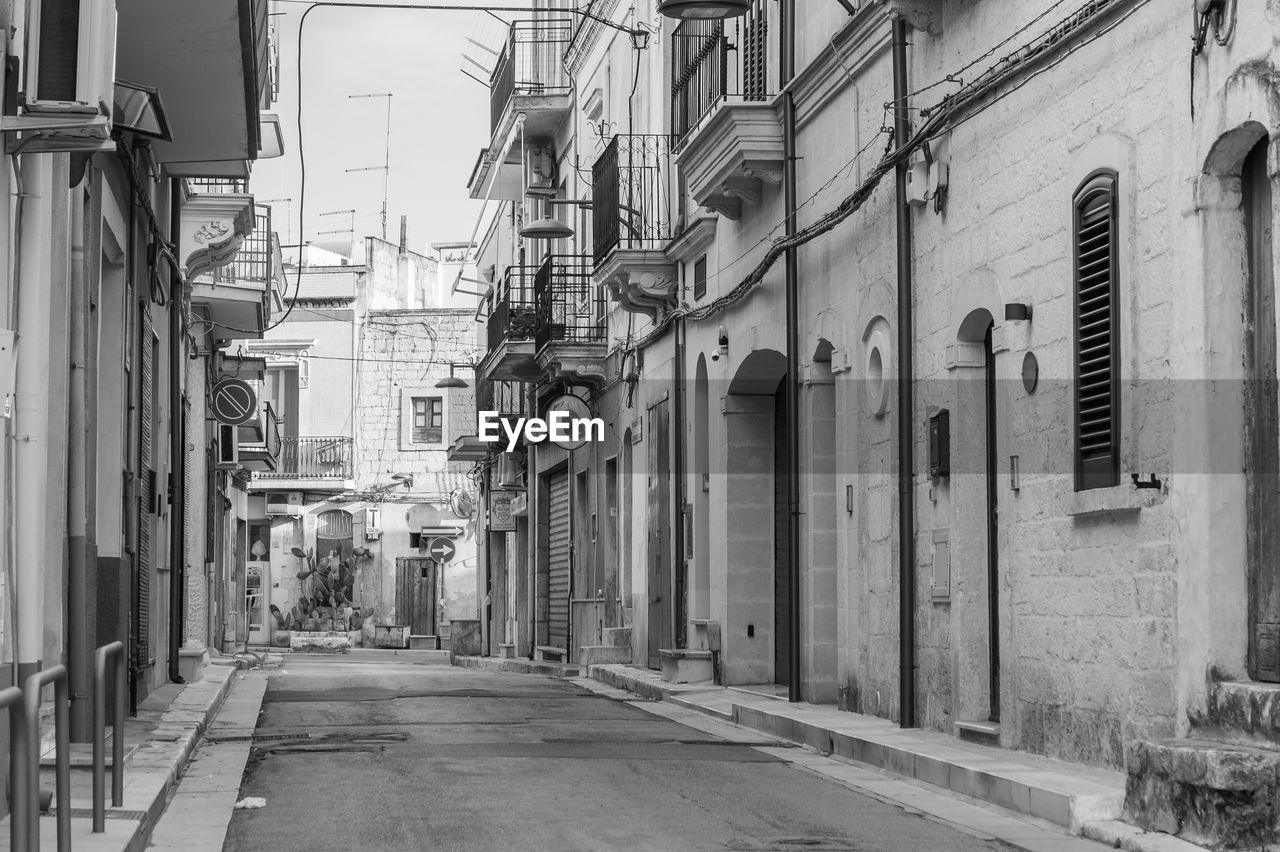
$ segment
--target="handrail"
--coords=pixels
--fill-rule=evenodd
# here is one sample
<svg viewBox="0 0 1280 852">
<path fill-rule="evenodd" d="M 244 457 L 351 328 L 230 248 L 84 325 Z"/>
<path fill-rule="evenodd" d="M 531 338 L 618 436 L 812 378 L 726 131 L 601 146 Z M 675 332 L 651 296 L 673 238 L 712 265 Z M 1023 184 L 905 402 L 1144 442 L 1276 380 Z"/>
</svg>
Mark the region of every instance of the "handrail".
<svg viewBox="0 0 1280 852">
<path fill-rule="evenodd" d="M 126 710 L 127 677 L 123 642 L 116 641 L 95 649 L 95 657 L 93 709 L 93 828 L 93 833 L 105 832 L 105 747 L 107 667 L 114 662 L 116 692 L 114 705 L 112 755 L 112 807 L 123 807 L 124 721 Z"/>
<path fill-rule="evenodd" d="M 55 688 L 55 743 L 56 777 L 55 785 L 58 852 L 69 852 L 71 846 L 70 811 L 69 681 L 65 665 L 55 665 L 29 676 L 24 685 L 25 712 L 27 717 L 28 775 L 25 800 L 28 845 L 22 848 L 39 849 L 39 731 L 38 718 L 41 692 L 44 686 L 52 683 Z"/>
<path fill-rule="evenodd" d="M 24 692 L 19 687 L 11 686 L 0 690 L 0 708 L 8 712 L 10 731 L 9 781 L 10 791 L 10 849 L 15 850 L 28 849 L 25 799 L 27 791 L 27 783 L 24 777 L 28 755 L 27 719 L 25 711 Z"/>
</svg>

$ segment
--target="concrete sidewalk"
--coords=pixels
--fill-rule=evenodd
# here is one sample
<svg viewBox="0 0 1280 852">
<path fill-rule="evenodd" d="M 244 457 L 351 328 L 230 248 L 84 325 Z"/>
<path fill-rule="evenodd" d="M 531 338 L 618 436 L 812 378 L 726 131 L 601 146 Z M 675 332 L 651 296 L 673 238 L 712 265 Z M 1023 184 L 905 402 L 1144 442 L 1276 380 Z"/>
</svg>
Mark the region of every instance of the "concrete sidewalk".
<svg viewBox="0 0 1280 852">
<path fill-rule="evenodd" d="M 1119 821 L 1124 800 L 1125 774 L 963 741 L 938 732 L 902 729 L 888 720 L 841 711 L 829 706 L 790 703 L 782 699 L 731 687 L 667 683 L 658 672 L 625 665 L 594 665 L 587 667 L 587 678 L 652 700 L 662 700 L 787 741 L 808 746 L 820 754 L 870 767 L 1059 826 L 1069 832 L 1133 852 L 1189 852 L 1202 848 L 1167 835 L 1146 832 Z"/>
<path fill-rule="evenodd" d="M 141 704 L 137 715 L 124 724 L 126 745 L 125 780 L 123 807 L 110 807 L 109 769 L 105 833 L 92 834 L 92 776 L 90 767 L 73 767 L 71 778 L 72 849 L 96 852 L 142 850 L 208 723 L 223 703 L 237 670 L 231 665 L 213 665 L 206 667 L 201 681 L 187 684 L 168 684 L 157 689 Z M 51 814 L 40 818 L 40 850 L 56 850 L 56 818 Z M 0 850 L 9 850 L 9 816 L 0 821 Z M 54 769 L 41 767 L 41 787 L 54 788 Z"/>
</svg>

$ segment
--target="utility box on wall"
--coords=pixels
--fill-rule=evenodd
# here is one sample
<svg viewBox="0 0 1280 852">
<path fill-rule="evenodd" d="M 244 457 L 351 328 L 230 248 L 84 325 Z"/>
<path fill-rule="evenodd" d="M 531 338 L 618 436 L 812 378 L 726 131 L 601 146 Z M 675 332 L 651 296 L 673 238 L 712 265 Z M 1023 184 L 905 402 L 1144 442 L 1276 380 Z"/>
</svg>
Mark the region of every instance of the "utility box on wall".
<svg viewBox="0 0 1280 852">
<path fill-rule="evenodd" d="M 929 418 L 929 470 L 931 478 L 949 477 L 950 472 L 950 451 L 949 440 L 950 436 L 949 413 L 948 409 L 940 409 Z"/>
</svg>

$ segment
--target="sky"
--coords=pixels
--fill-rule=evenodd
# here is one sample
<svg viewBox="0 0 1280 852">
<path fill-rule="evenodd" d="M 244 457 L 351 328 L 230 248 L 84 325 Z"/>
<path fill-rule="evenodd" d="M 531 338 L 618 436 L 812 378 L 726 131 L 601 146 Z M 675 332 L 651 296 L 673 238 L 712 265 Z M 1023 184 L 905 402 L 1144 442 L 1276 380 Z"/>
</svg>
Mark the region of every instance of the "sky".
<svg viewBox="0 0 1280 852">
<path fill-rule="evenodd" d="M 387 98 L 350 99 L 352 94 L 391 93 L 391 142 L 387 237 L 398 242 L 401 215 L 407 215 L 409 248 L 422 252 L 431 243 L 469 239 L 483 205 L 469 198 L 466 184 L 479 153 L 489 138 L 489 91 L 459 69 L 487 78 L 463 53 L 491 67 L 495 57 L 468 42 L 468 37 L 499 50 L 506 34 L 502 23 L 484 12 L 318 8 L 307 17 L 302 44 L 302 136 L 306 170 L 305 200 L 301 191 L 297 121 L 298 93 L 298 30 L 305 3 L 272 2 L 281 69 L 278 99 L 271 111 L 279 115 L 285 138 L 285 156 L 256 162 L 249 187 L 259 203 L 271 201 L 274 228 L 285 245 L 299 243 L 300 219 L 305 218 L 305 239 L 345 253 L 351 238 L 349 231 L 354 213 L 355 239 L 381 234 L 382 171 L 347 173 L 346 169 L 384 165 L 387 135 Z M 460 5 L 480 5 L 476 0 L 458 0 Z"/>
</svg>

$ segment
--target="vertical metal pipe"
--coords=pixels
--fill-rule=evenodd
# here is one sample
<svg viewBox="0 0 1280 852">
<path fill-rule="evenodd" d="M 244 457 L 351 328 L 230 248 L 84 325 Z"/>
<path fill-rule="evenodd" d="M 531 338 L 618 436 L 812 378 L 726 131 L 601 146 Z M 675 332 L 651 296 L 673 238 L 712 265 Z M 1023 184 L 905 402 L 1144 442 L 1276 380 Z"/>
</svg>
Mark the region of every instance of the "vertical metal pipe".
<svg viewBox="0 0 1280 852">
<path fill-rule="evenodd" d="M 907 202 L 907 163 L 901 160 L 896 168 L 897 272 L 898 340 L 898 409 L 900 628 L 900 725 L 904 728 L 916 727 L 915 615 L 914 465 L 913 354 L 914 331 L 912 301 L 912 238 L 910 212 Z M 907 24 L 901 17 L 894 17 L 892 24 L 892 56 L 895 114 L 895 145 L 904 145 L 911 132 L 906 107 L 907 91 Z"/>
<path fill-rule="evenodd" d="M 788 699 L 792 702 L 801 702 L 801 634 L 800 459 L 799 361 L 801 356 L 799 322 L 797 251 L 791 247 L 785 254 L 787 358 L 786 391 L 788 446 L 788 616 L 789 658 Z M 784 194 L 786 237 L 796 234 L 797 188 L 796 159 L 796 115 L 792 92 L 787 89 L 784 102 Z M 784 86 L 790 83 L 795 71 L 795 0 L 788 0 L 783 7 L 783 45 L 782 82 Z"/>
<path fill-rule="evenodd" d="M 71 231 L 69 291 L 69 371 L 67 489 L 66 493 L 68 565 L 67 589 L 66 658 L 72 684 L 71 717 L 75 727 L 71 737 L 79 743 L 90 738 L 90 705 L 92 659 L 85 615 L 91 611 L 87 604 L 88 569 L 86 548 L 88 529 L 86 471 L 88 437 L 86 400 L 88 359 L 87 332 L 87 301 L 85 263 L 84 183 L 72 193 L 70 215 Z"/>
<path fill-rule="evenodd" d="M 0 690 L 0 707 L 6 710 L 9 718 L 10 748 L 9 761 L 10 849 L 15 851 L 28 849 L 26 816 L 27 812 L 26 801 L 27 790 L 25 781 L 27 769 L 29 739 L 26 732 L 25 695 L 19 687 L 11 686 Z"/>
<path fill-rule="evenodd" d="M 54 679 L 55 697 L 55 779 L 57 842 L 58 852 L 70 852 L 71 846 L 70 733 L 70 687 L 68 673 L 64 667 L 59 666 L 63 672 Z"/>
<path fill-rule="evenodd" d="M 183 406 L 184 345 L 182 315 L 183 285 L 178 275 L 171 270 L 169 277 L 169 300 L 170 316 L 169 347 L 170 363 L 169 376 L 170 488 L 169 535 L 170 544 L 169 656 L 168 675 L 171 682 L 182 684 L 184 680 L 180 672 L 180 652 L 183 642 L 185 531 L 184 523 L 186 495 L 183 488 L 186 451 Z M 170 179 L 170 234 L 174 239 L 180 232 L 182 185 L 180 179 Z"/>
</svg>

